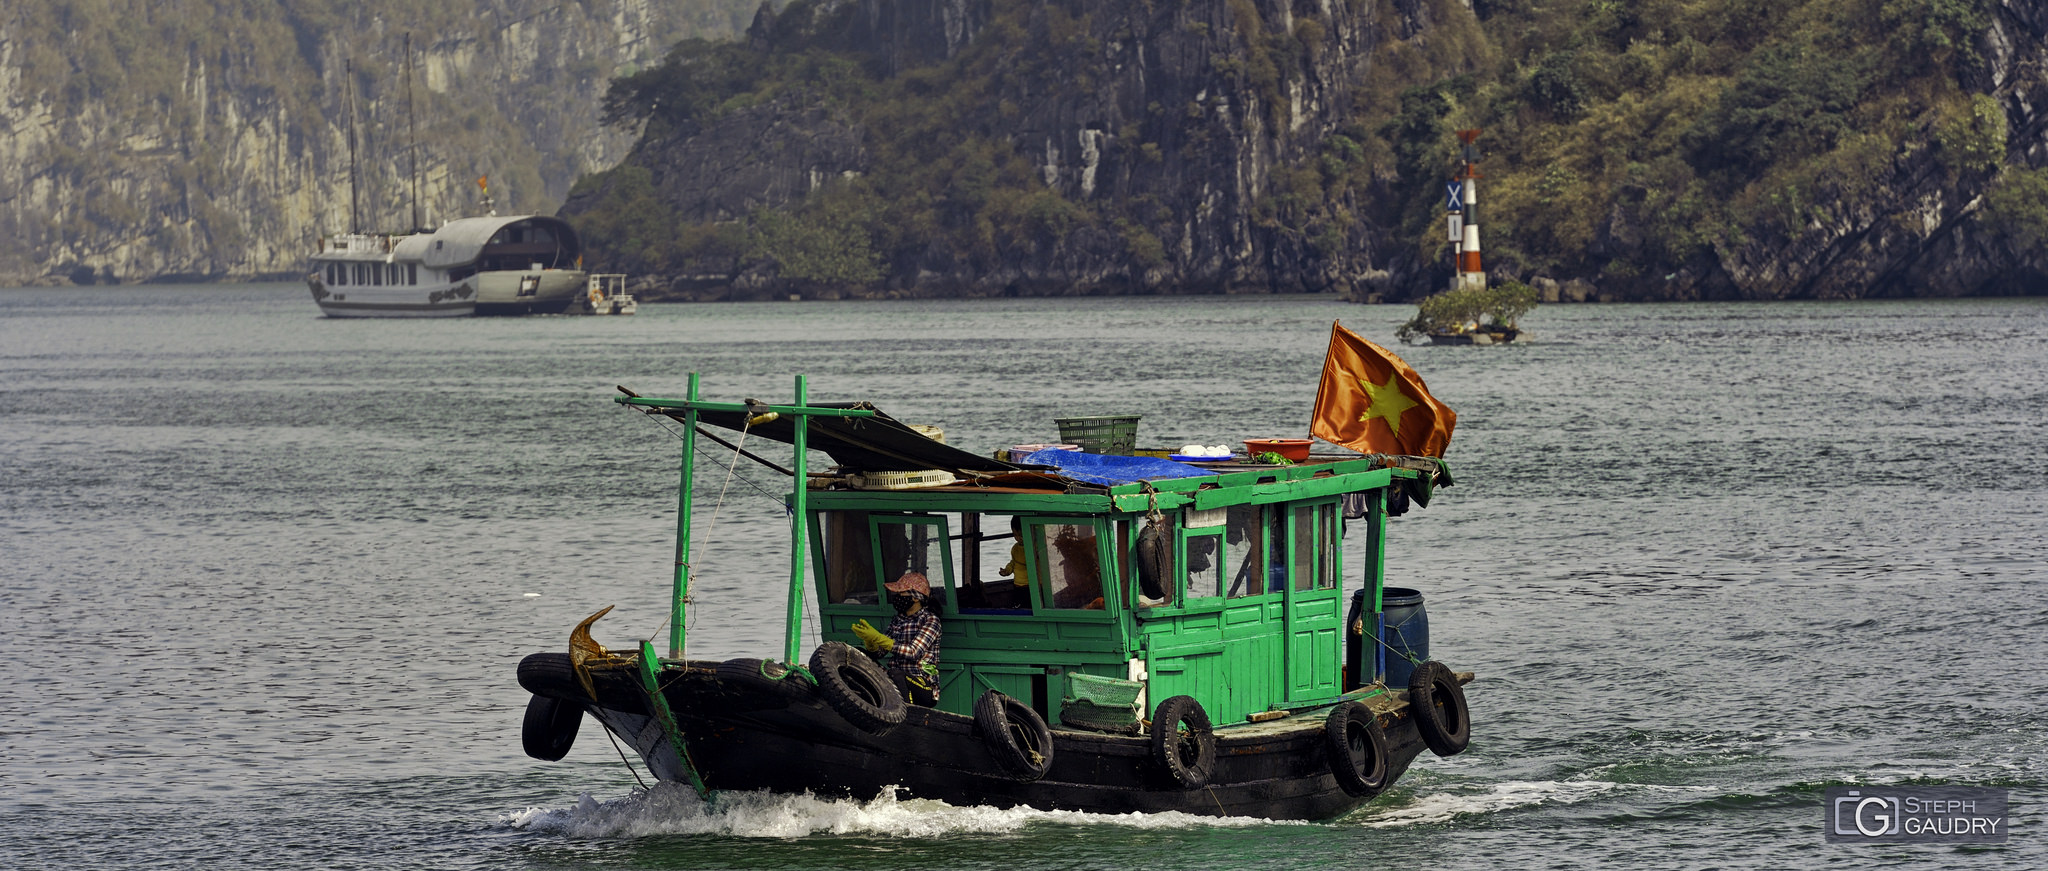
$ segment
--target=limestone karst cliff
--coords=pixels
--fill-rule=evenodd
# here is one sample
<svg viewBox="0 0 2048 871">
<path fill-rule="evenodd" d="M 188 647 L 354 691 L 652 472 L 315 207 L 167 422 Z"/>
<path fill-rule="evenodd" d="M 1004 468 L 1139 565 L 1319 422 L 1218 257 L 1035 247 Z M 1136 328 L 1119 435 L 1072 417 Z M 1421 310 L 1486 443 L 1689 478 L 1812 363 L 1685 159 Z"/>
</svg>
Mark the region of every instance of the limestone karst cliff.
<svg viewBox="0 0 2048 871">
<path fill-rule="evenodd" d="M 421 221 L 431 225 L 478 209 L 478 177 L 488 176 L 500 211 L 553 211 L 578 176 L 610 166 L 631 146 L 631 136 L 598 123 L 599 100 L 612 77 L 658 61 L 667 47 L 685 36 L 730 36 L 752 16 L 748 0 L 499 0 L 427 7 L 374 0 L 24 0 L 0 14 L 0 239 L 0 285 L 268 278 L 297 275 L 318 235 L 350 229 L 347 69 L 353 69 L 362 230 L 402 230 L 412 222 L 411 157 L 403 44 L 412 37 Z"/>
<path fill-rule="evenodd" d="M 668 65 L 623 82 L 613 93 L 614 115 L 644 123 L 644 135 L 624 167 L 582 184 L 562 213 L 594 227 L 585 235 L 633 271 L 669 279 L 646 292 L 695 298 L 775 295 L 951 295 L 1344 290 L 1415 267 L 1416 254 L 1379 229 L 1400 215 L 1399 200 L 1377 200 L 1364 134 L 1352 128 L 1365 113 L 1395 109 L 1401 86 L 1464 69 L 1478 32 L 1455 1 L 1235 0 L 1091 4 L 945 0 L 862 0 L 848 3 L 793 3 L 779 15 L 763 11 L 740 46 L 681 46 Z M 1360 175 L 1362 186 L 1344 191 L 1325 184 L 1325 175 Z M 857 250 L 861 257 L 820 257 L 826 247 Z"/>
<path fill-rule="evenodd" d="M 643 134 L 623 166 L 583 181 L 563 207 L 609 255 L 652 281 L 650 297 L 710 298 L 1160 292 L 1333 291 L 1361 299 L 1410 299 L 1444 285 L 1449 261 L 1439 205 L 1459 128 L 1484 128 L 1483 224 L 1490 270 L 1566 299 L 1832 298 L 2044 292 L 2048 164 L 2039 112 L 2048 57 L 2043 0 L 1959 0 L 1931 5 L 1819 0 L 1760 5 L 1642 0 L 1588 7 L 1419 0 L 1197 0 L 1109 3 L 1003 0 L 802 0 L 757 16 L 743 45 L 691 44 L 611 91 L 611 114 Z"/>
<path fill-rule="evenodd" d="M 1363 299 L 1411 299 L 1443 285 L 1448 263 L 1439 203 L 1459 128 L 1484 128 L 1483 226 L 1489 270 L 1565 299 L 1739 299 L 2042 293 L 2048 281 L 2048 0 L 1784 0 L 1624 0 L 1587 6 L 1454 0 L 697 0 L 582 0 L 426 9 L 326 0 L 28 0 L 0 16 L 0 266 L 0 284 L 291 277 L 317 234 L 349 228 L 348 90 L 355 90 L 362 227 L 400 230 L 412 220 L 402 43 L 412 34 L 424 224 L 478 209 L 476 177 L 488 175 L 501 211 L 561 211 L 578 223 L 602 267 L 634 273 L 646 298 L 1328 291 Z"/>
</svg>

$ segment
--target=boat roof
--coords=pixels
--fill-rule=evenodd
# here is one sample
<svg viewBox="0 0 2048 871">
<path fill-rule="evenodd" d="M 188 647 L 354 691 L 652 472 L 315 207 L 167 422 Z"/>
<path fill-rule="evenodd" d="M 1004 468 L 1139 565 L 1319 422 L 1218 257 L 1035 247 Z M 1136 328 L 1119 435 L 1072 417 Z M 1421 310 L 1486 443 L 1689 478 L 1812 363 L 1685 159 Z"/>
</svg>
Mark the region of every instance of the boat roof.
<svg viewBox="0 0 2048 871">
<path fill-rule="evenodd" d="M 418 259 L 427 267 L 441 269 L 462 265 L 476 260 L 488 243 L 504 228 L 521 224 L 549 229 L 570 251 L 580 251 L 580 242 L 573 228 L 565 220 L 545 215 L 521 215 L 461 218 L 449 222 L 430 234 L 416 234 L 400 241 L 395 252 L 398 259 Z"/>
<path fill-rule="evenodd" d="M 1044 467 L 1020 465 L 965 451 L 935 440 L 865 402 L 810 403 L 813 407 L 872 411 L 873 415 L 858 417 L 813 417 L 808 428 L 808 447 L 825 452 L 846 472 L 909 471 L 941 470 L 966 477 L 979 477 L 1036 470 Z M 793 444 L 795 435 L 794 417 L 787 416 L 748 427 L 748 414 L 703 410 L 698 412 L 700 421 L 752 436 Z M 666 409 L 662 412 L 680 420 L 685 412 L 681 409 Z"/>
<path fill-rule="evenodd" d="M 1048 458 L 1051 464 L 1009 462 L 947 445 L 884 413 L 870 402 L 810 402 L 809 407 L 868 411 L 868 415 L 853 417 L 809 416 L 808 447 L 828 454 L 839 466 L 837 473 L 945 471 L 972 481 L 971 488 L 999 487 L 1119 496 L 1272 483 L 1277 470 L 1287 479 L 1349 475 L 1388 468 L 1397 478 L 1420 479 L 1419 504 L 1427 505 L 1430 484 L 1450 486 L 1449 470 L 1438 459 L 1376 455 L 1312 456 L 1308 462 L 1285 470 L 1266 464 L 1226 463 L 1200 467 L 1164 459 L 1049 451 L 1034 455 L 1033 460 Z M 699 422 L 786 444 L 794 443 L 794 416 L 786 415 L 750 425 L 748 412 L 699 409 Z M 685 408 L 648 409 L 682 420 Z M 919 488 L 928 495 L 952 488 Z"/>
</svg>

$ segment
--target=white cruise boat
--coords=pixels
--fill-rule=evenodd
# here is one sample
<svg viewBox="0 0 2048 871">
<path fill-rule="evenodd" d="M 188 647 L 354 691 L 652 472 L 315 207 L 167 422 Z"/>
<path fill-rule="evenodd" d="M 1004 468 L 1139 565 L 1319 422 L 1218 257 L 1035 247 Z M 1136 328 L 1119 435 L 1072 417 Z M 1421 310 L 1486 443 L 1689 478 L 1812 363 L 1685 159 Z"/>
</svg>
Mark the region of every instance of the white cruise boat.
<svg viewBox="0 0 2048 871">
<path fill-rule="evenodd" d="M 560 313 L 583 297 L 589 281 L 581 266 L 580 242 L 570 224 L 548 215 L 467 217 L 449 222 L 437 230 L 404 235 L 351 233 L 323 237 L 307 278 L 315 302 L 328 317 L 434 317 Z"/>
</svg>

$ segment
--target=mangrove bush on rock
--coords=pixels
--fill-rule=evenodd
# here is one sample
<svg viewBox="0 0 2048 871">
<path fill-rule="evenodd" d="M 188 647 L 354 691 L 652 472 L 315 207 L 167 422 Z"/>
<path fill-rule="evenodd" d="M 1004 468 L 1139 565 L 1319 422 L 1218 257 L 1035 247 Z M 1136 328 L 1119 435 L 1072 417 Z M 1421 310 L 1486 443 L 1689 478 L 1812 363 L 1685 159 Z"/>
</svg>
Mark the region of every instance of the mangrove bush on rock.
<svg viewBox="0 0 2048 871">
<path fill-rule="evenodd" d="M 1519 329 L 1518 320 L 1537 306 L 1538 298 L 1533 288 L 1519 282 L 1507 281 L 1491 287 L 1458 287 L 1435 294 L 1418 301 L 1418 315 L 1397 329 L 1397 338 L 1405 342 L 1415 341 L 1429 335 L 1468 332 L 1487 332 L 1500 333 Z"/>
</svg>

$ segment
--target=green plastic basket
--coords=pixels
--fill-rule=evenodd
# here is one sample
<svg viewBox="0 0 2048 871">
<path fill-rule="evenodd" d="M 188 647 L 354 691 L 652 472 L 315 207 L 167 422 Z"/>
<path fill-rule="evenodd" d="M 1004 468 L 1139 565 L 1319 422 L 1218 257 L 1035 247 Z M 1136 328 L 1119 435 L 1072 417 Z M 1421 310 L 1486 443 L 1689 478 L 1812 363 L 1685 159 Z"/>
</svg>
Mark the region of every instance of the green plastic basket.
<svg viewBox="0 0 2048 871">
<path fill-rule="evenodd" d="M 1097 454 L 1132 455 L 1135 448 L 1137 424 L 1141 417 L 1132 415 L 1060 418 L 1055 420 L 1060 432 L 1060 442 L 1079 445 L 1083 451 Z"/>
<path fill-rule="evenodd" d="M 1144 685 L 1139 682 L 1071 672 L 1065 675 L 1065 684 L 1059 718 L 1063 725 L 1099 731 L 1127 733 L 1135 732 L 1140 725 L 1137 698 Z"/>
</svg>

